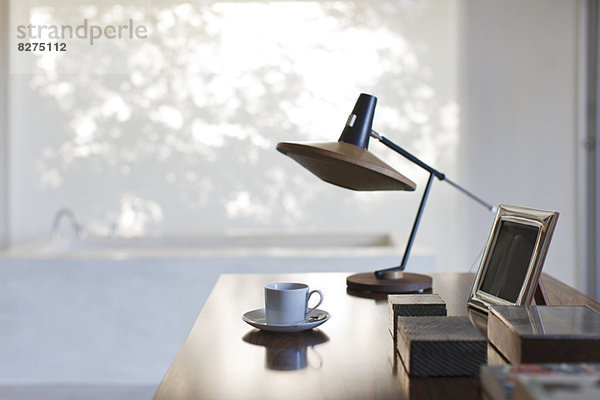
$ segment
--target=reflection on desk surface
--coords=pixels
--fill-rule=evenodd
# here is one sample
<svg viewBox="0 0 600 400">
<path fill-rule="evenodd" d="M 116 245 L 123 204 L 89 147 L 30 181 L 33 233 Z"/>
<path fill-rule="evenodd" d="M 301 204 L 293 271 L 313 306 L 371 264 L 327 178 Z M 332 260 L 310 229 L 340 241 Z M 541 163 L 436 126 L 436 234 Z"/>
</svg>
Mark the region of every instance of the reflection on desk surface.
<svg viewBox="0 0 600 400">
<path fill-rule="evenodd" d="M 402 361 L 398 360 L 397 376 L 402 390 L 402 394 L 405 399 L 479 399 L 479 377 L 419 377 L 409 376 L 403 365 Z"/>
<path fill-rule="evenodd" d="M 244 335 L 243 341 L 251 344 L 265 347 L 265 367 L 271 370 L 286 371 L 298 370 L 303 369 L 309 366 L 315 369 L 321 368 L 323 364 L 323 360 L 315 348 L 318 345 L 329 341 L 329 337 L 324 332 L 319 329 L 313 329 L 313 330 L 295 333 L 279 333 L 253 330 Z M 313 357 L 309 357 L 309 349 L 310 349 Z"/>
</svg>

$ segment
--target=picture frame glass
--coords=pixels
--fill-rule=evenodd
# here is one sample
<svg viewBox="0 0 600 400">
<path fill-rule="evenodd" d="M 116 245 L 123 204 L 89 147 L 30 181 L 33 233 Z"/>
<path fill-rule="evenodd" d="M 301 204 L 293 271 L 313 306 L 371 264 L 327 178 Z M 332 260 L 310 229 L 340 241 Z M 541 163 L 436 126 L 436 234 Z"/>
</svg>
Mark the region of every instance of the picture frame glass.
<svg viewBox="0 0 600 400">
<path fill-rule="evenodd" d="M 495 245 L 491 254 L 486 273 L 483 278 L 479 289 L 483 292 L 513 303 L 517 301 L 522 288 L 522 283 L 526 277 L 540 232 L 540 228 L 533 225 L 521 224 L 508 220 L 501 221 Z"/>
<path fill-rule="evenodd" d="M 519 305 L 530 304 L 538 285 L 540 274 L 559 213 L 554 211 L 548 211 L 516 206 L 500 205 L 478 270 L 474 282 L 468 302 L 468 306 L 486 312 L 489 305 Z"/>
</svg>

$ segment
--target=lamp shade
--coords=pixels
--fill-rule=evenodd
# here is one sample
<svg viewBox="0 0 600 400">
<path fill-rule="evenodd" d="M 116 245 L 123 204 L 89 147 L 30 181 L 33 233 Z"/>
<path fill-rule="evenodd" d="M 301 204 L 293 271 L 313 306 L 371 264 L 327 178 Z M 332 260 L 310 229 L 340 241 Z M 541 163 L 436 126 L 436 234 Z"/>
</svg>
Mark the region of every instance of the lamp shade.
<svg viewBox="0 0 600 400">
<path fill-rule="evenodd" d="M 414 191 L 416 184 L 367 150 L 371 132 L 376 102 L 376 97 L 366 94 L 361 94 L 358 99 L 338 142 L 300 142 L 296 143 L 282 142 L 277 145 L 277 150 L 293 159 L 324 181 L 344 188 L 361 191 L 399 190 Z"/>
<path fill-rule="evenodd" d="M 414 191 L 417 185 L 367 150 L 352 144 L 343 142 L 300 142 L 294 143 L 282 142 L 277 145 L 277 150 L 293 159 L 318 177 L 324 181 L 341 187 L 358 191 L 403 190 Z"/>
</svg>

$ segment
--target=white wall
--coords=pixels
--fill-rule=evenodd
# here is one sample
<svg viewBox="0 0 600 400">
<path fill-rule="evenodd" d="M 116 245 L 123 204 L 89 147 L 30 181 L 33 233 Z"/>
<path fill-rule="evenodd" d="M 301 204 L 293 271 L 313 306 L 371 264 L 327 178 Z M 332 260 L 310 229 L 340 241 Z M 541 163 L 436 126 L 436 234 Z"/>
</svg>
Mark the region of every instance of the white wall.
<svg viewBox="0 0 600 400">
<path fill-rule="evenodd" d="M 581 128 L 578 124 L 580 101 L 585 94 L 579 91 L 580 27 L 579 2 L 536 0 L 484 1 L 464 1 L 465 8 L 461 20 L 461 79 L 462 130 L 460 151 L 461 169 L 466 181 L 486 197 L 501 202 L 559 211 L 560 216 L 544 270 L 561 280 L 585 290 L 585 265 L 579 260 L 576 240 L 582 228 L 577 225 L 579 196 L 584 192 L 578 185 L 578 159 L 581 149 L 577 139 Z M 465 222 L 465 239 L 476 241 L 489 230 L 479 219 L 469 215 Z"/>
<path fill-rule="evenodd" d="M 274 149 L 277 142 L 287 140 L 336 141 L 360 91 L 379 96 L 374 128 L 450 175 L 455 171 L 458 136 L 458 106 L 456 100 L 456 2 L 402 4 L 396 1 L 232 3 L 185 2 L 152 0 L 152 8 L 126 9 L 126 17 L 140 11 L 140 22 L 150 24 L 154 30 L 149 41 L 127 43 L 129 53 L 118 59 L 100 46 L 79 54 L 74 50 L 12 76 L 11 177 L 11 237 L 16 243 L 48 234 L 53 215 L 59 207 L 72 206 L 91 230 L 107 233 L 111 224 L 119 225 L 121 233 L 133 234 L 172 231 L 205 231 L 225 229 L 386 229 L 407 238 L 420 198 L 421 185 L 417 194 L 395 193 L 354 193 L 323 183 Z M 450 189 L 436 186 L 416 247 L 427 245 L 452 259 L 452 268 L 463 268 L 456 239 L 439 228 L 439 217 L 458 195 Z M 76 24 L 82 18 L 70 0 L 55 2 L 55 10 L 36 10 L 36 20 Z M 375 142 L 371 150 L 400 168 L 420 185 L 426 181 L 426 174 Z M 29 19 L 27 3 L 14 1 L 13 25 Z M 110 15 L 110 6 L 86 10 L 92 24 Z M 448 228 L 455 225 L 454 216 L 448 214 L 442 219 Z M 108 74 L 103 64 L 116 65 L 118 74 Z"/>
<path fill-rule="evenodd" d="M 8 137 L 7 109 L 8 83 L 8 57 L 5 56 L 8 54 L 8 2 L 3 0 L 0 4 L 0 56 L 0 120 L 0 249 L 4 248 L 7 244 L 8 240 L 8 185 L 7 181 L 8 155 L 7 151 Z"/>
<path fill-rule="evenodd" d="M 407 237 L 427 175 L 374 142 L 370 149 L 417 182 L 417 193 L 355 193 L 324 184 L 273 149 L 282 140 L 335 140 L 359 92 L 364 91 L 380 97 L 373 127 L 491 203 L 508 203 L 558 210 L 561 214 L 545 270 L 582 289 L 585 272 L 577 260 L 577 166 L 578 60 L 578 2 L 529 0 L 416 2 L 378 1 L 334 2 L 217 3 L 193 2 L 191 9 L 174 0 L 162 0 L 140 8 L 139 20 L 152 25 L 151 41 L 128 43 L 130 55 L 116 60 L 103 48 L 94 48 L 90 58 L 71 54 L 40 65 L 29 74 L 12 74 L 10 145 L 10 237 L 15 243 L 48 234 L 53 213 L 63 205 L 74 208 L 91 229 L 106 234 L 113 223 L 127 234 L 228 229 L 382 229 Z M 473 266 L 486 240 L 493 215 L 449 186 L 435 181 L 416 243 L 435 250 L 438 270 L 463 271 Z M 61 17 L 63 22 L 76 23 L 81 16 L 64 0 L 43 18 Z M 12 2 L 21 5 L 13 17 L 20 21 L 30 15 L 25 2 Z M 114 61 L 116 74 L 108 74 L 102 63 Z M 106 16 L 106 8 L 99 7 L 90 21 Z"/>
</svg>

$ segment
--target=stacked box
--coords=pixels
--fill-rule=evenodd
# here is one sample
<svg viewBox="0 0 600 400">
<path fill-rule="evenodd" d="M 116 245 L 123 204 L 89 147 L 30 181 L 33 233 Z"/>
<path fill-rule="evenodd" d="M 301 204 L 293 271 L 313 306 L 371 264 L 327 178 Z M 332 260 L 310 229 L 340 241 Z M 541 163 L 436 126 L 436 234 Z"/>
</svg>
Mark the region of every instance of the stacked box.
<svg viewBox="0 0 600 400">
<path fill-rule="evenodd" d="M 600 362 L 600 314 L 586 306 L 507 306 L 493 305 L 489 309 L 487 334 L 490 342 L 511 364 L 534 363 L 559 363 Z"/>
<path fill-rule="evenodd" d="M 414 376 L 478 376 L 481 365 L 487 363 L 487 341 L 471 323 L 467 317 L 461 316 L 452 316 L 448 317 L 440 316 L 426 317 L 397 317 L 397 351 L 409 375 Z"/>
<path fill-rule="evenodd" d="M 440 296 L 436 294 L 402 294 L 398 295 L 388 295 L 389 313 L 389 328 L 391 334 L 396 342 L 397 322 L 397 317 L 402 316 L 446 316 L 447 312 L 446 305 Z"/>
</svg>

